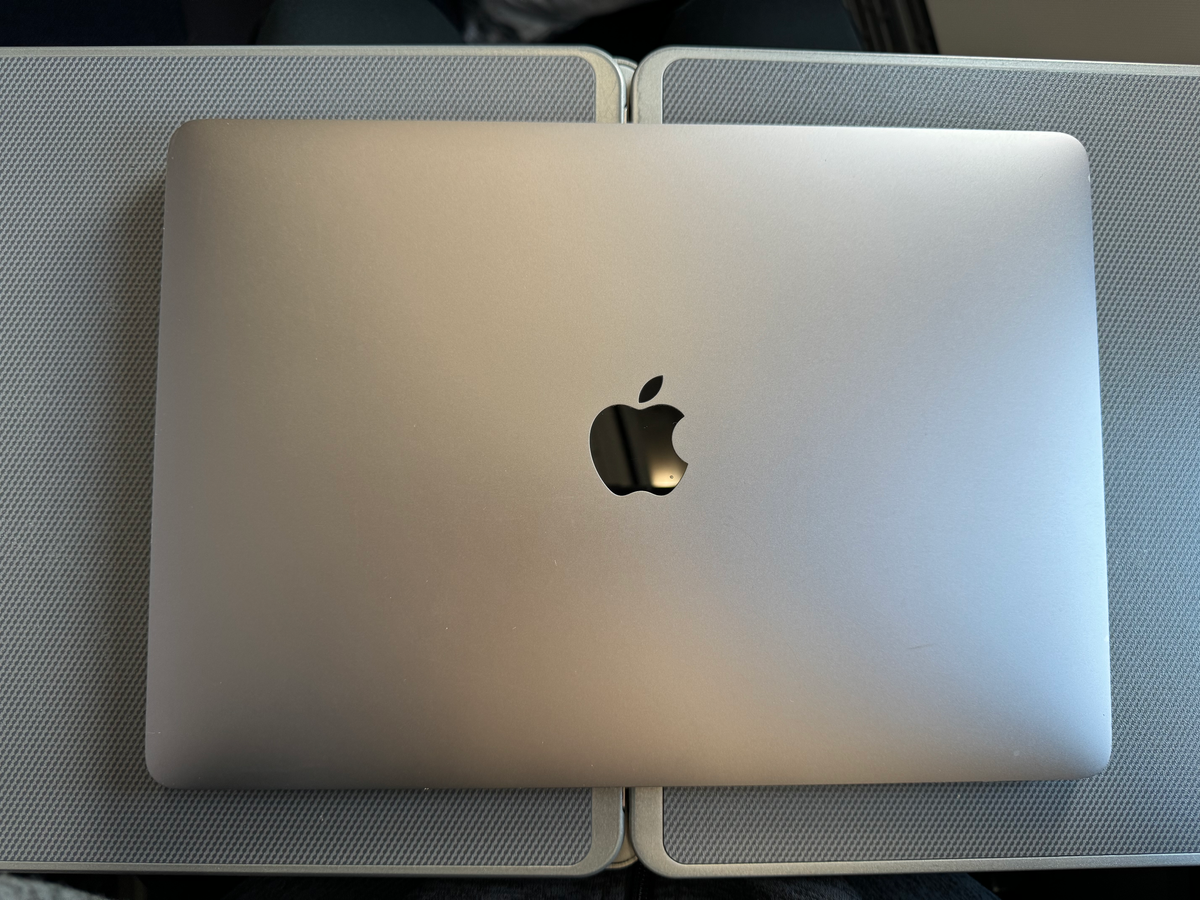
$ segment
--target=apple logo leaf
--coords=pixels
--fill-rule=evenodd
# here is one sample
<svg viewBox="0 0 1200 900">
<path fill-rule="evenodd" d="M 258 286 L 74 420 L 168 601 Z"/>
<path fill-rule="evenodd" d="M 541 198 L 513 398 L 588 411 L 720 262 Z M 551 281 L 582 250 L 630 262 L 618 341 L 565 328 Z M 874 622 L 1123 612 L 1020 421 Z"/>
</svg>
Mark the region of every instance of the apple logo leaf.
<svg viewBox="0 0 1200 900">
<path fill-rule="evenodd" d="M 664 380 L 662 375 L 651 378 L 643 387 L 639 395 L 638 403 L 645 403 L 652 399 L 657 395 L 661 388 Z"/>
</svg>

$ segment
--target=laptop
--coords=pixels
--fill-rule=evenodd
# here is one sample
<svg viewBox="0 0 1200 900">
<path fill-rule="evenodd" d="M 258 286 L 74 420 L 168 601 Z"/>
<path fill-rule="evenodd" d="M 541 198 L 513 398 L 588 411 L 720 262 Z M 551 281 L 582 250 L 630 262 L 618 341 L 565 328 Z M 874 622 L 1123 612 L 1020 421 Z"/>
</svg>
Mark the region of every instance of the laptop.
<svg viewBox="0 0 1200 900">
<path fill-rule="evenodd" d="M 1081 778 L 1102 770 L 1110 754 L 1111 716 L 1101 419 L 1088 157 L 1066 134 L 822 127 L 648 126 L 434 122 L 193 121 L 172 137 L 167 174 L 154 471 L 145 761 L 159 783 L 180 788 L 416 788 L 862 783 Z"/>
</svg>

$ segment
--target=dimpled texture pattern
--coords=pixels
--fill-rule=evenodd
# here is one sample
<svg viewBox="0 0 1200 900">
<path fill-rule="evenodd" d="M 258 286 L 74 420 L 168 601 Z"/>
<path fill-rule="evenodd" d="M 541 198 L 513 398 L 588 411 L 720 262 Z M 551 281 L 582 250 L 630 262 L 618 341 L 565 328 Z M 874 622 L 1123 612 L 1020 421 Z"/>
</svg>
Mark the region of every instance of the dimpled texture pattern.
<svg viewBox="0 0 1200 900">
<path fill-rule="evenodd" d="M 0 55 L 0 862 L 377 866 L 430 865 L 573 865 L 587 854 L 591 841 L 590 791 L 225 792 L 167 791 L 150 780 L 143 763 L 144 693 L 157 327 L 164 174 L 168 139 L 180 122 L 203 117 L 453 118 L 591 121 L 595 119 L 595 73 L 586 59 L 570 56 L 272 55 L 248 51 L 240 55 Z"/>
<path fill-rule="evenodd" d="M 664 848 L 677 862 L 697 864 L 1138 854 L 1200 852 L 1200 151 L 1200 79 L 1183 75 L 1122 74 L 1116 66 L 1102 74 L 973 66 L 679 60 L 664 70 L 665 121 L 936 127 L 1065 131 L 1079 138 L 1089 153 L 1093 182 L 1108 535 L 1114 747 L 1106 773 L 1080 782 L 698 789 L 664 791 Z"/>
</svg>

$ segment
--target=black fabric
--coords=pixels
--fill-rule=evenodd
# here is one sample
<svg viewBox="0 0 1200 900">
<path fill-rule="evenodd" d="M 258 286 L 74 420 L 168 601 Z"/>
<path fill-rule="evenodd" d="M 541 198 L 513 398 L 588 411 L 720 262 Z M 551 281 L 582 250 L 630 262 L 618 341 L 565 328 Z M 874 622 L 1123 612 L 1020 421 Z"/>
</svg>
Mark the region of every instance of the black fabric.
<svg viewBox="0 0 1200 900">
<path fill-rule="evenodd" d="M 832 50 L 861 50 L 850 14 L 840 0 L 671 0 L 655 0 L 587 20 L 579 26 L 553 38 L 552 43 L 595 45 L 614 55 L 638 60 L 663 45 L 678 44 Z M 449 44 L 462 42 L 461 34 L 445 12 L 459 8 L 431 0 L 275 0 L 258 30 L 258 44 Z"/>
<path fill-rule="evenodd" d="M 680 4 L 680 0 L 654 0 L 605 15 L 594 17 L 567 31 L 549 38 L 552 44 L 599 46 L 613 56 L 639 60 L 664 45 L 664 36 Z"/>
<path fill-rule="evenodd" d="M 0 46 L 89 46 L 172 45 L 185 43 L 187 36 L 183 7 L 178 0 L 30 0 L 0 0 Z"/>
<path fill-rule="evenodd" d="M 140 876 L 146 900 L 321 900 L 401 900 L 603 900 L 980 900 L 995 896 L 981 884 L 965 874 L 901 875 L 840 877 L 672 880 L 653 874 L 638 862 L 625 869 L 606 871 L 586 879 L 529 879 L 519 880 L 266 877 Z M 0 900 L 85 900 L 80 894 L 66 894 L 60 886 L 35 879 L 14 878 L 0 882 Z M 69 875 L 54 880 L 88 892 L 87 896 L 132 896 L 135 892 L 106 890 L 104 885 Z"/>
<path fill-rule="evenodd" d="M 678 9 L 664 35 L 664 45 L 683 45 L 852 51 L 862 49 L 849 12 L 840 0 L 689 0 Z"/>
<path fill-rule="evenodd" d="M 554 43 L 595 45 L 614 55 L 639 60 L 661 46 L 674 45 L 856 51 L 862 49 L 851 16 L 840 0 L 687 0 L 656 0 L 588 20 L 577 27 L 554 37 Z"/>
<path fill-rule="evenodd" d="M 258 30 L 257 43 L 264 44 L 302 45 L 327 44 L 441 45 L 462 43 L 464 38 L 442 11 L 429 0 L 275 0 Z"/>
</svg>

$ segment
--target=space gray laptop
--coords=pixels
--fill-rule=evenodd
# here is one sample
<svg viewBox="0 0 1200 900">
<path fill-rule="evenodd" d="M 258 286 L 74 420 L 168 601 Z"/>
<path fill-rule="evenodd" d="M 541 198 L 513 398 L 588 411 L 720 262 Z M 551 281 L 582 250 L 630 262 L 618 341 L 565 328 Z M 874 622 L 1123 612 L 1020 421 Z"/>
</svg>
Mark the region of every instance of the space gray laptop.
<svg viewBox="0 0 1200 900">
<path fill-rule="evenodd" d="M 185 124 L 171 142 L 167 182 L 153 500 L 146 752 L 150 774 L 169 787 L 336 788 L 775 784 L 1078 778 L 1100 771 L 1109 757 L 1111 720 L 1101 424 L 1088 162 L 1081 144 L 1065 134 L 848 128 L 213 121 Z"/>
</svg>

